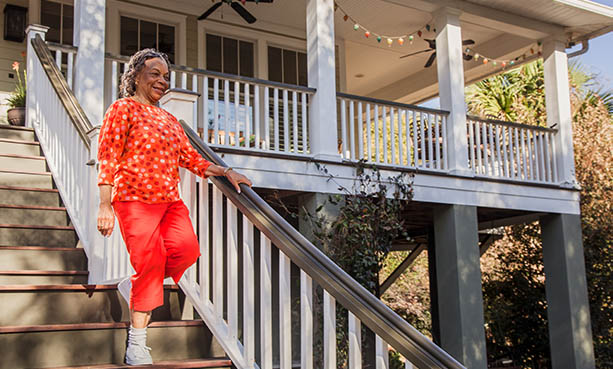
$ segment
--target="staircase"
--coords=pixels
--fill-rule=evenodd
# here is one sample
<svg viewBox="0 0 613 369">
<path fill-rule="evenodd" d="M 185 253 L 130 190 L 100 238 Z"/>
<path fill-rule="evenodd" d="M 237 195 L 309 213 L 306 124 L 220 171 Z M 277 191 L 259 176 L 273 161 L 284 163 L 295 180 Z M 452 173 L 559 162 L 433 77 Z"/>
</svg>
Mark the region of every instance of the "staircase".
<svg viewBox="0 0 613 369">
<path fill-rule="evenodd" d="M 88 264 L 86 256 L 60 197 L 32 129 L 12 126 L 0 125 L 0 368 L 122 368 L 129 318 L 128 306 L 118 293 L 115 285 L 88 285 Z M 165 305 L 155 310 L 149 328 L 148 345 L 153 348 L 154 367 L 167 368 L 227 368 L 232 364 L 201 320 L 181 320 L 185 315 L 185 297 L 175 285 L 165 287 Z"/>
</svg>

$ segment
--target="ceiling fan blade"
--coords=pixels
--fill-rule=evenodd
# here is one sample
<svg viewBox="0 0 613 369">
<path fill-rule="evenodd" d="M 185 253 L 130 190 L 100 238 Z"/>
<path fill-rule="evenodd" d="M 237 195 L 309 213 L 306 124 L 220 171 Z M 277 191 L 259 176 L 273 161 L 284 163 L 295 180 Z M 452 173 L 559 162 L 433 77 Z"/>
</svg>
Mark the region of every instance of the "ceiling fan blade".
<svg viewBox="0 0 613 369">
<path fill-rule="evenodd" d="M 473 59 L 473 56 L 466 53 L 463 53 L 463 57 L 465 61 L 469 61 Z"/>
<path fill-rule="evenodd" d="M 434 49 L 426 49 L 416 52 L 401 56 L 400 57 L 401 59 L 404 58 L 412 56 L 426 52 L 431 51 Z"/>
<path fill-rule="evenodd" d="M 430 56 L 425 65 L 423 66 L 426 68 L 430 67 L 433 63 L 436 57 L 436 52 L 433 52 Z"/>
<path fill-rule="evenodd" d="M 212 6 L 199 17 L 198 16 L 198 20 L 202 20 L 207 18 L 209 16 L 223 4 L 223 2 L 218 2 L 220 3 L 217 3 Z"/>
<path fill-rule="evenodd" d="M 462 45 L 470 45 L 475 44 L 475 41 L 471 39 L 466 39 L 468 40 L 463 40 Z"/>
<path fill-rule="evenodd" d="M 430 45 L 428 46 L 432 49 L 436 49 L 436 43 L 435 39 L 424 39 L 424 41 L 425 41 Z"/>
<path fill-rule="evenodd" d="M 231 6 L 247 23 L 251 24 L 255 22 L 256 18 L 243 7 L 240 3 L 236 2 L 231 2 Z"/>
</svg>

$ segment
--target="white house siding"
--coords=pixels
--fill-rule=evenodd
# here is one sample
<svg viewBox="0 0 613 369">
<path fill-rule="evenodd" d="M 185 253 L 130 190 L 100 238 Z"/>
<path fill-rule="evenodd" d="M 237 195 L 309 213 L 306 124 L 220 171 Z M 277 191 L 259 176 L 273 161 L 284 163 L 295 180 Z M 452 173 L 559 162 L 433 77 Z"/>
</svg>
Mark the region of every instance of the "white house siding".
<svg viewBox="0 0 613 369">
<path fill-rule="evenodd" d="M 9 93 L 14 90 L 17 79 L 17 75 L 12 69 L 12 63 L 18 61 L 22 67 L 25 67 L 25 57 L 21 55 L 26 49 L 26 45 L 25 41 L 21 43 L 4 40 L 4 13 L 0 13 L 0 31 L 3 35 L 0 38 L 0 124 L 6 124 L 6 112 L 8 108 L 6 104 L 6 99 Z M 16 0 L 4 1 L 0 0 L 0 11 L 3 11 L 6 5 L 11 4 L 28 8 L 28 0 Z M 8 77 L 12 74 L 13 78 Z"/>
</svg>

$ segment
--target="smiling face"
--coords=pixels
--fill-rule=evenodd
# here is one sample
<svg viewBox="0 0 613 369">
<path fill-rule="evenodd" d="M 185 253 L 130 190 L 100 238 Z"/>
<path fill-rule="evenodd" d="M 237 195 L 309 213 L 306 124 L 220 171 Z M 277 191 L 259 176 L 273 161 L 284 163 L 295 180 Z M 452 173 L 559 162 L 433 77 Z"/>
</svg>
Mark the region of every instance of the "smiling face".
<svg viewBox="0 0 613 369">
<path fill-rule="evenodd" d="M 170 80 L 168 67 L 165 61 L 160 58 L 153 58 L 145 61 L 145 65 L 136 79 L 136 86 L 135 97 L 138 97 L 141 101 L 145 101 L 153 105 L 155 105 L 164 94 L 169 87 L 169 82 Z"/>
</svg>

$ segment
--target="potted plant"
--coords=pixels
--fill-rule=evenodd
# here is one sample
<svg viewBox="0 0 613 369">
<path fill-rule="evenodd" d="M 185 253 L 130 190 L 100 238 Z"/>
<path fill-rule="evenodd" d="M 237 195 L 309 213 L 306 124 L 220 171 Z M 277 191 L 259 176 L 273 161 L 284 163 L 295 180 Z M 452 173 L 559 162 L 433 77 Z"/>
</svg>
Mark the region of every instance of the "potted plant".
<svg viewBox="0 0 613 369">
<path fill-rule="evenodd" d="M 18 82 L 14 90 L 6 100 L 10 108 L 7 112 L 7 120 L 11 125 L 24 126 L 25 124 L 25 115 L 26 93 L 26 73 L 24 69 L 23 74 L 23 79 L 21 72 L 20 74 L 19 62 L 13 62 L 12 69 L 16 71 L 18 78 Z"/>
</svg>

